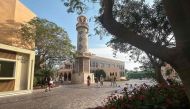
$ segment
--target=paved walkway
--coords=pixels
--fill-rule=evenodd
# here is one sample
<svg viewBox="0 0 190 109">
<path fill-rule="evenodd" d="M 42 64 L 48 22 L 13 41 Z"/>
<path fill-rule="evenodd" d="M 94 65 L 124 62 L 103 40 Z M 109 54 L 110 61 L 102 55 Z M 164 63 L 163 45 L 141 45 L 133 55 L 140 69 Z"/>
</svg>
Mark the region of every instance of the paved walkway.
<svg viewBox="0 0 190 109">
<path fill-rule="evenodd" d="M 116 87 L 112 87 L 110 86 L 110 82 L 105 82 L 104 86 L 101 88 L 97 88 L 95 85 L 95 84 L 89 87 L 88 87 L 85 85 L 64 85 L 58 88 L 52 89 L 52 91 L 48 92 L 44 92 L 44 90 L 36 91 L 35 91 L 31 94 L 17 96 L 2 98 L 0 98 L 0 109 L 85 109 L 90 107 L 94 107 L 102 105 L 103 100 L 117 89 Z M 124 86 L 126 82 L 118 82 L 118 85 L 123 86 Z M 130 81 L 127 83 L 131 83 Z M 138 82 L 139 83 L 140 82 L 136 81 L 134 82 Z M 135 83 L 133 82 L 132 82 L 133 84 Z"/>
</svg>

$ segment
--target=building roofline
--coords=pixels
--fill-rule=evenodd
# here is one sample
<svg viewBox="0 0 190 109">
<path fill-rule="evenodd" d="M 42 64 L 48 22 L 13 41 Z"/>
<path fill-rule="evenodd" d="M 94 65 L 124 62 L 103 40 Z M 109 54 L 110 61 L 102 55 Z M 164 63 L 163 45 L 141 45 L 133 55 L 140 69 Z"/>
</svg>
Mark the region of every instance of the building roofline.
<svg viewBox="0 0 190 109">
<path fill-rule="evenodd" d="M 95 55 L 94 55 L 90 57 L 93 58 L 97 58 L 104 59 L 112 61 L 122 62 L 125 63 L 125 61 L 123 61 L 116 59 L 108 58 Z"/>
</svg>

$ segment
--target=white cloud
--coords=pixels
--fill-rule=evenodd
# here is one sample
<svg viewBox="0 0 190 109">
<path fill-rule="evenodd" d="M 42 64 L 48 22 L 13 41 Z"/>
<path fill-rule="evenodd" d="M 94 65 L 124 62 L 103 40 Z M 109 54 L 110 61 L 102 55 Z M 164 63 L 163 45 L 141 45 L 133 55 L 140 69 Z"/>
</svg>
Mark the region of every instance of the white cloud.
<svg viewBox="0 0 190 109">
<path fill-rule="evenodd" d="M 104 57 L 107 58 L 117 59 L 118 60 L 125 61 L 125 68 L 129 70 L 132 70 L 136 67 L 138 67 L 142 64 L 138 63 L 133 63 L 135 62 L 128 60 L 130 59 L 128 55 L 123 53 L 117 53 L 116 57 L 114 58 L 113 55 L 113 49 L 109 47 L 105 47 L 105 46 L 101 48 L 90 48 L 89 51 L 97 55 L 98 56 Z"/>
</svg>

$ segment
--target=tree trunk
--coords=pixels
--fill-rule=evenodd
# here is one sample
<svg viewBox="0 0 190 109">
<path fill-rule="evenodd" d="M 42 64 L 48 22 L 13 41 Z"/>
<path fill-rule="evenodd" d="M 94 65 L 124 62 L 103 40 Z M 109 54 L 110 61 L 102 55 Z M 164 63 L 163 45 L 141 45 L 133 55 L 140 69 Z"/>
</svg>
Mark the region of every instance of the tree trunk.
<svg viewBox="0 0 190 109">
<path fill-rule="evenodd" d="M 189 70 L 190 66 L 190 63 L 187 68 L 183 67 L 184 68 L 179 67 L 181 68 L 175 70 L 178 72 L 181 72 L 177 74 L 180 76 L 178 77 L 180 77 L 185 88 L 185 91 L 187 95 L 189 100 L 190 100 L 190 68 Z"/>
<path fill-rule="evenodd" d="M 40 68 L 40 58 L 37 54 L 35 57 L 35 67 L 34 72 L 38 71 Z"/>
<path fill-rule="evenodd" d="M 43 55 L 36 55 L 35 58 L 35 69 L 34 70 L 35 72 L 41 69 L 42 69 L 42 64 L 45 63 L 45 59 L 44 59 Z"/>
<path fill-rule="evenodd" d="M 174 67 L 182 81 L 183 85 L 184 83 L 185 90 L 189 100 L 190 102 L 190 43 L 189 45 L 190 39 L 190 31 L 189 27 L 190 23 L 190 11 L 189 13 L 190 7 L 190 1 L 188 0 L 163 0 L 165 10 L 173 30 L 175 37 L 176 42 L 176 46 L 178 51 L 173 58 L 171 57 L 173 60 L 171 63 L 173 67 Z"/>
<path fill-rule="evenodd" d="M 154 69 L 155 73 L 155 78 L 158 83 L 161 84 L 167 85 L 167 83 L 165 79 L 164 79 L 162 74 L 161 73 L 161 67 L 162 61 L 159 59 L 158 61 L 157 58 L 146 52 L 145 52 L 147 55 Z"/>
<path fill-rule="evenodd" d="M 177 56 L 175 57 L 173 65 L 171 64 L 177 72 L 179 76 L 182 81 L 183 84 L 185 88 L 185 91 L 188 97 L 188 98 L 190 102 L 190 59 L 189 61 L 187 56 L 186 58 L 186 55 L 183 53 L 181 52 L 175 55 Z"/>
<path fill-rule="evenodd" d="M 159 65 L 155 66 L 154 66 L 156 77 L 157 78 L 155 78 L 158 83 L 161 84 L 167 85 L 167 83 L 165 79 L 163 77 L 161 73 L 161 66 Z"/>
</svg>

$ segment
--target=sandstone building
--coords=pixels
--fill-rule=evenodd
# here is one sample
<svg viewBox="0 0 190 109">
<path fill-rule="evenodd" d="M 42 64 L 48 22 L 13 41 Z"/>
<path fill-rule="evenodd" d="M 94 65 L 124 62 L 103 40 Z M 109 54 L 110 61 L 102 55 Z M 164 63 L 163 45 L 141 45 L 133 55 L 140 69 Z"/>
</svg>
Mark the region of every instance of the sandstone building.
<svg viewBox="0 0 190 109">
<path fill-rule="evenodd" d="M 120 79 L 120 77 L 124 76 L 125 67 L 125 63 L 122 61 L 117 60 L 113 59 L 106 58 L 94 55 L 92 56 L 91 57 L 91 61 L 90 68 L 91 72 L 96 72 L 94 71 L 98 69 L 102 69 L 104 70 L 106 74 L 106 78 L 104 79 L 108 80 L 112 77 L 110 76 L 114 76 L 118 79 Z"/>
<path fill-rule="evenodd" d="M 107 58 L 94 55 L 93 54 L 90 58 L 90 72 L 92 73 L 96 71 L 94 70 L 102 69 L 104 70 L 106 74 L 106 78 L 104 79 L 109 80 L 110 80 L 111 76 L 115 76 L 119 81 L 120 77 L 124 77 L 125 67 L 125 63 L 123 61 Z M 65 62 L 60 68 L 58 72 L 58 76 L 61 72 L 62 73 L 64 77 L 64 81 L 71 81 L 71 76 L 74 71 L 74 67 L 73 63 L 67 62 Z"/>
<path fill-rule="evenodd" d="M 30 20 L 35 17 L 35 14 L 32 12 L 27 8 L 18 0 L 0 0 L 0 52 L 0 96 L 4 96 L 14 94 L 18 94 L 31 92 L 33 88 L 33 82 L 34 64 L 35 56 L 34 47 L 34 43 L 27 43 L 21 39 L 21 35 L 18 32 L 19 29 L 21 24 L 26 22 Z"/>
</svg>

